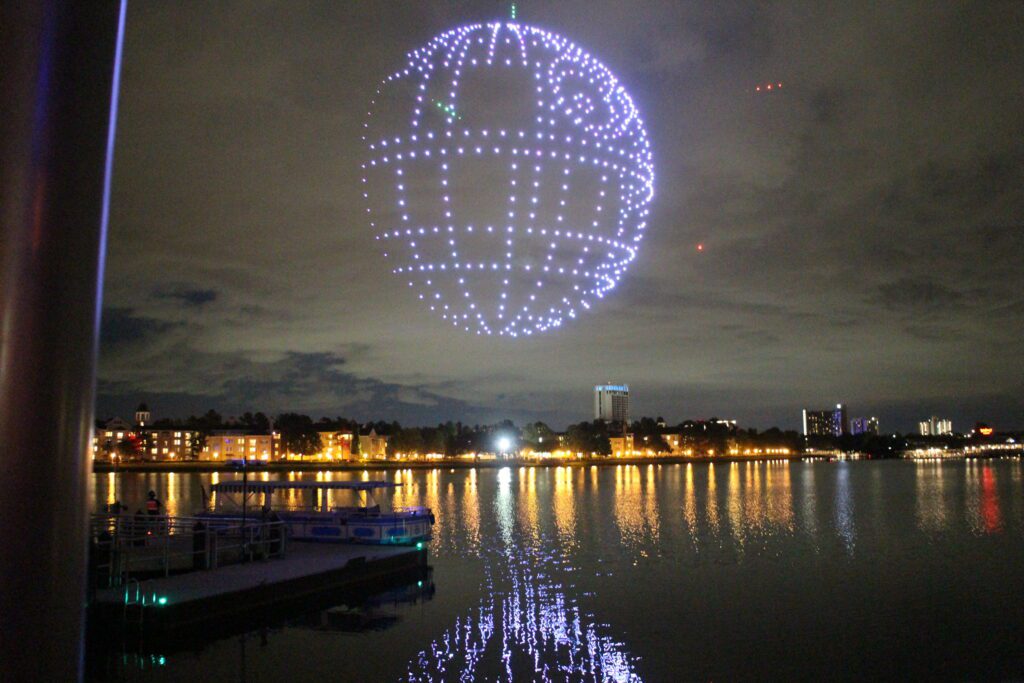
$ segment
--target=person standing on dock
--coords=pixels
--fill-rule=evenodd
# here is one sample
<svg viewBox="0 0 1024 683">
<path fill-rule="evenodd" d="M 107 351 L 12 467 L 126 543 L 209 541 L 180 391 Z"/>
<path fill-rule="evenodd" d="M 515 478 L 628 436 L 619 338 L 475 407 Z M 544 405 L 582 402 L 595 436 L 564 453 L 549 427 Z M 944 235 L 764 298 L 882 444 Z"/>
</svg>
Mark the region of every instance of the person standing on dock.
<svg viewBox="0 0 1024 683">
<path fill-rule="evenodd" d="M 151 490 L 148 493 L 147 499 L 145 503 L 147 514 L 151 516 L 159 515 L 162 506 L 161 502 L 157 499 L 155 491 Z"/>
</svg>

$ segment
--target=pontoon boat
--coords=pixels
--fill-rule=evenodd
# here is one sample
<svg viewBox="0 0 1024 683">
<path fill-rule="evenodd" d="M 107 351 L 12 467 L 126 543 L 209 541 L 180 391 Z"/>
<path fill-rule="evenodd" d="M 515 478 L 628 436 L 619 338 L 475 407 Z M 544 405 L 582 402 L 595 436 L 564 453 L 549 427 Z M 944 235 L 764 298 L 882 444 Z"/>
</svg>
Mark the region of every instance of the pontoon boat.
<svg viewBox="0 0 1024 683">
<path fill-rule="evenodd" d="M 374 497 L 374 493 L 396 489 L 400 484 L 383 481 L 355 481 L 333 482 L 309 481 L 235 481 L 215 483 L 211 487 L 212 499 L 210 507 L 202 516 L 237 518 L 243 510 L 254 519 L 267 515 L 275 515 L 287 524 L 290 539 L 299 540 L 380 544 L 413 544 L 430 539 L 434 516 L 429 508 L 416 506 L 394 508 L 387 505 L 384 510 Z"/>
</svg>

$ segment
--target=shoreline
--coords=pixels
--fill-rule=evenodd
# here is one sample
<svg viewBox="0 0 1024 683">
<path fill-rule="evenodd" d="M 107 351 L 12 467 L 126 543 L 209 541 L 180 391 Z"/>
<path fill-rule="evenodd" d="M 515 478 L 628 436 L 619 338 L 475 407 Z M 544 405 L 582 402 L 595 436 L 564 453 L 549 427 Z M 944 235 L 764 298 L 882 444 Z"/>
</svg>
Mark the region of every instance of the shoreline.
<svg viewBox="0 0 1024 683">
<path fill-rule="evenodd" d="M 1004 457 L 1024 457 L 1023 451 L 960 454 L 940 457 L 876 456 L 860 453 L 843 455 L 811 453 L 807 454 L 768 456 L 663 456 L 622 458 L 602 457 L 598 458 L 529 460 L 521 459 L 468 461 L 460 459 L 448 459 L 428 461 L 401 461 L 385 460 L 363 461 L 270 461 L 253 468 L 250 472 L 304 472 L 337 471 L 462 469 L 499 469 L 505 467 L 611 467 L 623 465 L 697 464 L 766 462 L 886 460 L 941 460 L 996 459 Z M 93 461 L 91 470 L 93 474 L 104 473 L 133 472 L 146 473 L 177 472 L 186 473 L 241 472 L 222 461 L 171 461 L 137 462 L 114 464 L 104 461 Z"/>
<path fill-rule="evenodd" d="M 469 461 L 460 459 L 425 461 L 316 461 L 312 462 L 274 461 L 261 464 L 250 472 L 302 472 L 333 471 L 395 470 L 466 469 L 497 469 L 505 467 L 607 467 L 625 465 L 731 463 L 774 461 L 778 462 L 810 460 L 834 459 L 838 456 L 812 455 L 801 454 L 784 456 L 672 456 L 625 458 L 605 458 L 528 460 L 520 459 Z M 143 472 L 241 472 L 222 461 L 155 462 L 139 462 L 116 464 L 98 461 L 93 463 L 92 473 Z M 843 459 L 882 459 L 863 455 L 852 455 Z"/>
</svg>

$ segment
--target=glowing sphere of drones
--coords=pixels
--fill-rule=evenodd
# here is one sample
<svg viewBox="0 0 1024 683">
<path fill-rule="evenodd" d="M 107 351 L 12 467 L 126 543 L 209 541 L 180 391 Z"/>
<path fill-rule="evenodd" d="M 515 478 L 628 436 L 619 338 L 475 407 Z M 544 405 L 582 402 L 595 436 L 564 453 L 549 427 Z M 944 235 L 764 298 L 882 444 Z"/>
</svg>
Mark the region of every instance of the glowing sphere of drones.
<svg viewBox="0 0 1024 683">
<path fill-rule="evenodd" d="M 631 98 L 612 73 L 590 54 L 558 34 L 511 21 L 463 26 L 440 35 L 408 55 L 402 69 L 384 79 L 373 100 L 363 130 L 367 153 L 362 181 L 368 219 L 394 271 L 444 321 L 475 334 L 519 337 L 557 328 L 587 310 L 611 291 L 637 256 L 653 195 L 654 169 L 645 127 Z"/>
</svg>

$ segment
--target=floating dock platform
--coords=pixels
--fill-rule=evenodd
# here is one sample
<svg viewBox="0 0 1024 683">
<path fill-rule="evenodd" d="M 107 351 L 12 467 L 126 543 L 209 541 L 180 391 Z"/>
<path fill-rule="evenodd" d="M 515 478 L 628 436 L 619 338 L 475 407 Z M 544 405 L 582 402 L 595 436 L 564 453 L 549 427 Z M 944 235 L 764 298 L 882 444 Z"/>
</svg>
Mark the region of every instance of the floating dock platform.
<svg viewBox="0 0 1024 683">
<path fill-rule="evenodd" d="M 209 570 L 191 572 L 137 582 L 131 581 L 126 587 L 98 589 L 90 606 L 91 627 L 106 629 L 119 626 L 143 628 L 147 632 L 171 632 L 238 618 L 305 601 L 329 593 L 363 592 L 403 581 L 414 581 L 428 573 L 426 544 L 414 546 L 386 546 L 308 543 L 289 543 L 287 557 L 231 565 Z"/>
</svg>

